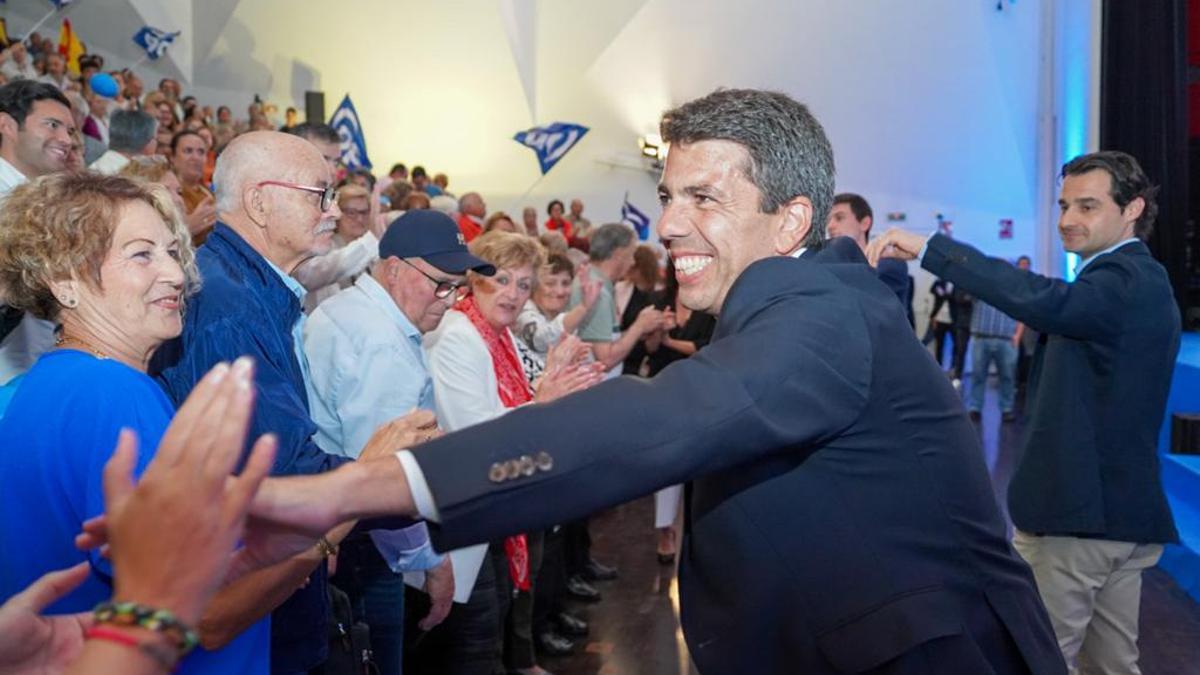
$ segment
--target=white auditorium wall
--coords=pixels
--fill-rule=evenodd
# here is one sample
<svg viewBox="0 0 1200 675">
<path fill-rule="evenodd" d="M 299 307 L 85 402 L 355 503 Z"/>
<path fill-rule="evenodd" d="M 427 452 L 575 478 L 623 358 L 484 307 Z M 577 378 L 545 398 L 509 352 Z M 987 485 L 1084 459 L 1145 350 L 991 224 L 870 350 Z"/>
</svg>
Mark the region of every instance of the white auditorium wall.
<svg viewBox="0 0 1200 675">
<path fill-rule="evenodd" d="M 349 91 L 365 128 L 370 155 L 380 173 L 397 160 L 450 174 L 452 191 L 480 190 L 493 210 L 535 205 L 543 215 L 548 199 L 582 197 L 593 220 L 614 220 L 626 190 L 634 203 L 655 215 L 654 176 L 644 171 L 614 166 L 614 157 L 636 155 L 635 137 L 654 129 L 661 110 L 721 86 L 778 88 L 809 104 L 834 141 L 840 189 L 865 194 L 884 228 L 886 212 L 906 212 L 910 228 L 932 229 L 937 211 L 953 221 L 955 235 L 1005 257 L 1033 252 L 1035 239 L 1040 3 L 987 0 L 606 0 L 508 0 L 299 2 L 295 0 L 205 0 L 192 4 L 195 40 L 193 89 L 205 100 L 228 103 L 242 116 L 252 93 L 302 108 L 305 89 L 324 90 L 328 113 Z M 585 139 L 524 199 L 515 201 L 540 175 L 533 153 L 511 140 L 513 132 L 557 119 L 591 126 Z M 1012 239 L 998 237 L 1001 218 L 1014 220 Z M 514 47 L 505 26 L 528 29 Z"/>
</svg>

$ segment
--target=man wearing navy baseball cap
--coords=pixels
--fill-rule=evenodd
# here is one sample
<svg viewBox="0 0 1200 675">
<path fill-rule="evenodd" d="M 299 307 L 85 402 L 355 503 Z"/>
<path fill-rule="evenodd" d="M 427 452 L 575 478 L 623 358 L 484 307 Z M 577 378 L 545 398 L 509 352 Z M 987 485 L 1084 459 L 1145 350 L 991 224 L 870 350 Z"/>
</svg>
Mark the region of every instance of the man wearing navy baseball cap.
<svg viewBox="0 0 1200 675">
<path fill-rule="evenodd" d="M 469 253 L 457 224 L 448 216 L 438 211 L 416 210 L 405 213 L 390 224 L 379 242 L 379 258 L 370 273 L 361 275 L 353 285 L 319 304 L 305 324 L 304 346 L 311 368 L 308 396 L 311 416 L 318 427 L 316 442 L 326 452 L 356 459 L 377 427 L 416 408 L 434 410 L 433 392 L 421 345 L 421 335 L 435 328 L 464 285 L 467 270 L 490 276 L 496 268 Z M 450 558 L 433 553 L 424 522 L 402 530 L 352 535 L 342 542 L 338 566 L 347 573 L 333 580 L 349 594 L 356 610 L 371 627 L 371 645 L 382 674 L 399 673 L 404 630 L 404 571 L 426 570 L 424 591 L 430 595 L 431 608 L 420 624 L 427 631 L 447 617 L 453 597 L 453 581 Z"/>
</svg>

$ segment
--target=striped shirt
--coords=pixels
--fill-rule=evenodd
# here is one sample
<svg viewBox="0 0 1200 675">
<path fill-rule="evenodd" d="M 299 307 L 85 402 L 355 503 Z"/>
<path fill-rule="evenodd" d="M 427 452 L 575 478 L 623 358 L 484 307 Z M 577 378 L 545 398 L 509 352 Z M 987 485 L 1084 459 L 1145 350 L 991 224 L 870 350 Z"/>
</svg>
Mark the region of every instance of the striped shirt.
<svg viewBox="0 0 1200 675">
<path fill-rule="evenodd" d="M 981 301 L 976 300 L 971 322 L 971 334 L 980 336 L 991 337 L 1010 338 L 1015 334 L 1017 322 L 997 309 Z"/>
</svg>

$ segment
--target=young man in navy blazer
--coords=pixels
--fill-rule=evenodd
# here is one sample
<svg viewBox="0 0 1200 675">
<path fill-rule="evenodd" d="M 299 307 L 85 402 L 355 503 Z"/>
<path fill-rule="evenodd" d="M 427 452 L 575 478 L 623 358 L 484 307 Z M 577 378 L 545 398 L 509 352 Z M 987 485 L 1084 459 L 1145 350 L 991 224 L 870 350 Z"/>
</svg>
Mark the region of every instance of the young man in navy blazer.
<svg viewBox="0 0 1200 675">
<path fill-rule="evenodd" d="M 1070 283 L 1024 271 L 939 235 L 929 237 L 892 229 L 868 247 L 868 256 L 920 257 L 922 266 L 1043 334 L 1034 357 L 1029 384 L 1029 420 L 1024 452 L 1009 489 L 1009 508 L 1017 530 L 1013 544 L 1032 567 L 1071 673 L 1080 653 L 1097 673 L 1139 673 L 1137 640 L 1142 571 L 1158 562 L 1163 544 L 1179 540 L 1160 480 L 1157 440 L 1180 339 L 1180 317 L 1165 269 L 1154 260 L 1144 242 L 1156 218 L 1155 188 L 1134 158 L 1122 152 L 1099 152 L 1076 158 L 1062 168 L 1059 230 L 1065 249 L 1080 256 L 1076 282 Z"/>
<path fill-rule="evenodd" d="M 1066 673 L 1047 618 L 1030 571 L 1008 544 L 976 435 L 951 385 L 914 337 L 903 310 L 851 241 L 839 238 L 819 253 L 833 193 L 833 155 L 823 129 L 805 107 L 783 94 L 752 90 L 721 90 L 664 114 L 662 136 L 672 144 L 659 190 L 664 210 L 656 228 L 674 259 L 681 301 L 691 309 L 720 315 L 710 346 L 648 380 L 620 377 L 552 404 L 530 406 L 379 462 L 358 462 L 324 476 L 265 484 L 254 509 L 259 523 L 275 521 L 317 532 L 321 524 L 374 512 L 423 513 L 432 523 L 434 545 L 448 549 L 574 518 L 686 481 L 685 535 L 680 550 L 681 619 L 693 659 L 703 674 L 868 673 Z"/>
</svg>

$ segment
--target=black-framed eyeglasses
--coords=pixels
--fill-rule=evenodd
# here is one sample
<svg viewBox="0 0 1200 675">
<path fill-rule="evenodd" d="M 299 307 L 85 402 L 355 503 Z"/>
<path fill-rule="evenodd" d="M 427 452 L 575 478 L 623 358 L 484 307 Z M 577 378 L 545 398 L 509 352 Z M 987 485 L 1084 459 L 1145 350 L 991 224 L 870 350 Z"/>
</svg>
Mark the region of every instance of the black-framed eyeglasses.
<svg viewBox="0 0 1200 675">
<path fill-rule="evenodd" d="M 444 299 L 456 293 L 465 286 L 465 282 L 438 280 L 408 261 L 403 258 L 398 258 L 403 262 L 417 271 L 430 281 L 435 284 L 434 296 L 439 299 Z"/>
<path fill-rule="evenodd" d="M 268 180 L 259 182 L 256 186 L 271 185 L 309 192 L 320 195 L 320 209 L 322 213 L 328 212 L 337 199 L 338 193 L 337 189 L 332 185 L 323 187 L 311 186 L 306 186 L 283 181 Z"/>
</svg>

